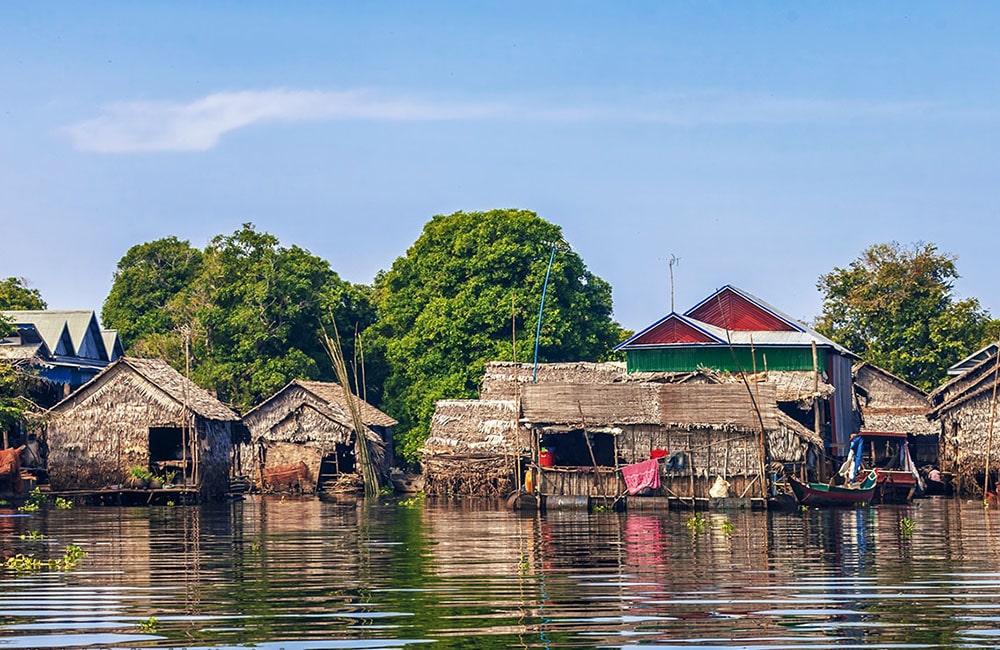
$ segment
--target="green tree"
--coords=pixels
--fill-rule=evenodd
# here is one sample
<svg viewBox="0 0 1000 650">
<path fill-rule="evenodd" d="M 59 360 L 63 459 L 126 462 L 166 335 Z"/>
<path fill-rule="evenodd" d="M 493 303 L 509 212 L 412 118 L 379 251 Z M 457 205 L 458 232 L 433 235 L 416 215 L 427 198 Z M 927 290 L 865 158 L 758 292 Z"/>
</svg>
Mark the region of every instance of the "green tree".
<svg viewBox="0 0 1000 650">
<path fill-rule="evenodd" d="M 516 327 L 516 358 L 521 361 L 531 360 L 542 290 L 553 242 L 563 242 L 560 228 L 525 210 L 497 210 L 434 216 L 409 251 L 376 279 L 375 296 L 379 316 L 369 338 L 390 363 L 384 407 L 400 421 L 401 454 L 412 460 L 426 437 L 436 400 L 475 397 L 487 361 L 512 359 L 512 316 Z M 552 264 L 539 343 L 539 361 L 603 360 L 623 337 L 623 329 L 612 320 L 611 285 L 588 271 L 579 255 L 561 244 Z"/>
<path fill-rule="evenodd" d="M 926 390 L 934 388 L 945 376 L 946 368 L 985 344 L 998 325 L 974 298 L 956 300 L 952 292 L 954 280 L 958 278 L 954 256 L 939 252 L 935 244 L 915 244 L 908 248 L 892 242 L 871 246 L 846 268 L 837 268 L 819 278 L 818 287 L 824 295 L 823 311 L 815 325 L 817 330 L 871 362 Z"/>
<path fill-rule="evenodd" d="M 275 236 L 257 231 L 250 223 L 231 235 L 215 237 L 203 253 L 172 237 L 132 247 L 119 264 L 115 282 L 102 315 L 108 325 L 133 334 L 128 352 L 165 359 L 182 371 L 190 362 L 193 381 L 217 392 L 221 398 L 240 410 L 248 409 L 294 378 L 332 379 L 332 367 L 321 342 L 321 333 L 333 317 L 341 334 L 346 358 L 354 358 L 354 334 L 368 327 L 376 317 L 370 288 L 343 282 L 327 262 L 298 247 L 282 247 Z M 366 380 L 381 384 L 384 372 L 376 354 L 367 359 Z M 377 402 L 378 394 L 373 392 L 367 396 Z"/>
<path fill-rule="evenodd" d="M 132 246 L 118 263 L 112 288 L 103 306 L 102 321 L 106 327 L 117 329 L 124 344 L 130 348 L 137 342 L 154 335 L 169 333 L 180 324 L 175 319 L 177 310 L 171 307 L 170 302 L 181 293 L 189 291 L 202 266 L 202 253 L 187 242 L 170 237 Z"/>
<path fill-rule="evenodd" d="M 0 281 L 0 310 L 45 310 L 47 306 L 38 289 L 28 288 L 25 278 L 9 277 Z"/>
</svg>

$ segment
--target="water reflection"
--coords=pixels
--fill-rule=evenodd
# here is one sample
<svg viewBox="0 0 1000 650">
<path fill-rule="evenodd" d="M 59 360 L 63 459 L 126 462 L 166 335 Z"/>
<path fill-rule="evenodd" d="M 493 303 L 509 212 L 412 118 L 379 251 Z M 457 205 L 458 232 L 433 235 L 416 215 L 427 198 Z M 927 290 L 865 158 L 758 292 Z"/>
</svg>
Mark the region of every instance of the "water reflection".
<svg viewBox="0 0 1000 650">
<path fill-rule="evenodd" d="M 68 543 L 80 545 L 88 554 L 78 568 L 67 572 L 45 571 L 0 574 L 0 648 L 83 647 L 133 647 L 396 648 L 433 642 L 444 647 L 783 647 L 995 647 L 1000 619 L 1000 514 L 977 503 L 932 499 L 905 506 L 785 513 L 707 513 L 699 525 L 683 512 L 518 514 L 480 503 L 346 504 L 266 499 L 207 507 L 91 508 L 23 514 L 0 510 L 0 553 L 30 552 L 41 558 L 57 557 Z"/>
</svg>

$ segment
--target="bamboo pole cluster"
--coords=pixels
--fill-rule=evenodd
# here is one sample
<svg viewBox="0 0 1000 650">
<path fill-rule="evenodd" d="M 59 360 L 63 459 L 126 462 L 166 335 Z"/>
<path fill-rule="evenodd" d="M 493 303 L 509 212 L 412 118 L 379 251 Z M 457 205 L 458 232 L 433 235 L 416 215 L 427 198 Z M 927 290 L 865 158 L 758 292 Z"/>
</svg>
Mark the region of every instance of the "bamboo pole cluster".
<svg viewBox="0 0 1000 650">
<path fill-rule="evenodd" d="M 355 393 L 351 390 L 350 381 L 338 331 L 334 322 L 334 338 L 330 337 L 324 328 L 323 335 L 323 342 L 332 361 L 337 378 L 345 394 L 345 399 L 354 425 L 357 454 L 357 459 L 361 467 L 361 475 L 363 479 L 366 496 L 374 496 L 378 495 L 380 488 L 378 476 L 371 457 L 367 437 L 365 433 L 367 428 L 363 421 L 359 407 L 355 398 Z"/>
</svg>

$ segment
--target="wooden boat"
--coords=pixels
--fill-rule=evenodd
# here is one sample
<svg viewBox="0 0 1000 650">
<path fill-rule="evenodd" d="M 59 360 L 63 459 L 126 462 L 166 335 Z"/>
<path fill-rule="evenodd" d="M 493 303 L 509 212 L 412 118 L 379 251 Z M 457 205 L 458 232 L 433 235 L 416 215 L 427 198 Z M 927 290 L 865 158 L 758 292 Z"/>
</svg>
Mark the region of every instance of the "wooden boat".
<svg viewBox="0 0 1000 650">
<path fill-rule="evenodd" d="M 822 483 L 805 483 L 800 481 L 792 476 L 788 476 L 788 481 L 798 502 L 803 505 L 826 506 L 854 506 L 863 503 L 870 502 L 876 490 L 878 478 L 875 471 L 871 471 L 862 483 L 855 485 L 830 485 Z"/>
<path fill-rule="evenodd" d="M 880 503 L 905 503 L 917 496 L 922 496 L 925 488 L 924 481 L 918 472 L 909 452 L 909 435 L 902 432 L 885 432 L 863 431 L 853 435 L 848 458 L 839 472 L 850 481 L 872 469 L 877 473 L 878 479 L 874 501 Z"/>
</svg>

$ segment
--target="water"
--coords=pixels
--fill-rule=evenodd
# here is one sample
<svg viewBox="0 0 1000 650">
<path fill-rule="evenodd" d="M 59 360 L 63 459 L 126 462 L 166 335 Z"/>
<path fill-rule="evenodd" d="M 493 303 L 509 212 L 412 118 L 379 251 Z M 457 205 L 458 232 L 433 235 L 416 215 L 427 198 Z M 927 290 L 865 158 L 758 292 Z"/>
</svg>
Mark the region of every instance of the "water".
<svg viewBox="0 0 1000 650">
<path fill-rule="evenodd" d="M 23 515 L 0 509 L 0 555 L 29 551 L 40 558 L 61 557 L 67 544 L 79 545 L 88 555 L 70 571 L 0 572 L 0 648 L 148 647 L 304 649 L 343 648 L 619 647 L 705 648 L 996 647 L 1000 642 L 1000 513 L 969 501 L 929 499 L 907 506 L 782 513 L 710 513 L 699 523 L 687 513 L 578 513 L 520 514 L 481 504 L 383 502 L 373 506 L 301 500 L 260 499 L 205 507 L 76 508 Z"/>
</svg>

